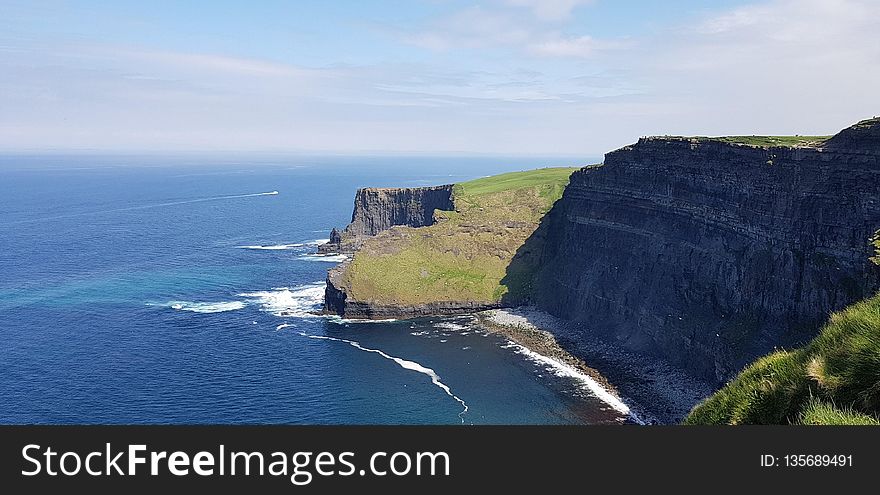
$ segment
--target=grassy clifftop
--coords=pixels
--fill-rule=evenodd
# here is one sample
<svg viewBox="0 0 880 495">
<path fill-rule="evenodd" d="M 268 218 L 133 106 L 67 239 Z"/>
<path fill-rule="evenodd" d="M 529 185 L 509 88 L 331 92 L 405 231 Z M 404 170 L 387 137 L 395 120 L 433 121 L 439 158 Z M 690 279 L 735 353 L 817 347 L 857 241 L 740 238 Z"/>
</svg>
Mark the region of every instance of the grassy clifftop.
<svg viewBox="0 0 880 495">
<path fill-rule="evenodd" d="M 491 303 L 523 292 L 530 278 L 530 253 L 521 250 L 527 239 L 535 232 L 541 218 L 561 196 L 571 174 L 577 168 L 547 168 L 530 171 L 509 173 L 456 184 L 453 191 L 456 211 L 435 211 L 438 223 L 417 229 L 402 227 L 393 228 L 367 240 L 357 252 L 343 275 L 343 283 L 349 296 L 357 300 L 387 304 L 421 304 L 439 301 L 469 301 Z M 519 250 L 518 263 L 511 262 Z"/>
<path fill-rule="evenodd" d="M 833 315 L 817 337 L 805 347 L 791 351 L 779 351 L 763 357 L 748 367 L 736 378 L 693 410 L 685 420 L 686 424 L 860 424 L 879 425 L 880 403 L 880 294 Z"/>
<path fill-rule="evenodd" d="M 706 139 L 735 144 L 741 144 L 759 147 L 793 147 L 816 146 L 820 145 L 833 136 L 725 136 L 723 137 L 703 138 Z"/>
</svg>

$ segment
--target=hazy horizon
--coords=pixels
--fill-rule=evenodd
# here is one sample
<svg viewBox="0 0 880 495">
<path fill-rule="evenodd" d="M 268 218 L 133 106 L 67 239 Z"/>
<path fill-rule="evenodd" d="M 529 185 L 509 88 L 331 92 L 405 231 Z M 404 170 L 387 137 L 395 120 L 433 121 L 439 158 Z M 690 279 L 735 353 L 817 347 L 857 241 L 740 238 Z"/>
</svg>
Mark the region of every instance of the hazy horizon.
<svg viewBox="0 0 880 495">
<path fill-rule="evenodd" d="M 219 153 L 303 155 L 597 157 L 646 135 L 825 135 L 880 113 L 880 11 L 876 0 L 684 0 L 668 2 L 589 0 L 444 0 L 360 2 L 174 2 L 0 1 L 0 152 L 15 154 L 180 154 Z"/>
</svg>

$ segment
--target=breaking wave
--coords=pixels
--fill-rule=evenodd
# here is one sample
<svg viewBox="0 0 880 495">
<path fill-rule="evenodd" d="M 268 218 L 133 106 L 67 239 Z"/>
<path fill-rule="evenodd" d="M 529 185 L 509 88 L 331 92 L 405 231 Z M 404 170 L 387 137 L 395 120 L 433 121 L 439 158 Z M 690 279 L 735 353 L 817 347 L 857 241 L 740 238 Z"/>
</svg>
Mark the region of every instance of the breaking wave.
<svg viewBox="0 0 880 495">
<path fill-rule="evenodd" d="M 309 255 L 300 256 L 298 259 L 302 260 L 311 261 L 327 262 L 338 263 L 342 262 L 348 259 L 348 256 L 340 254 L 334 255 L 329 255 L 311 254 Z"/>
<path fill-rule="evenodd" d="M 284 250 L 295 249 L 310 246 L 317 246 L 329 242 L 329 239 L 316 239 L 314 240 L 296 243 L 292 243 L 269 245 L 250 245 L 236 246 L 241 249 L 262 250 Z"/>
<path fill-rule="evenodd" d="M 242 301 L 220 302 L 199 302 L 177 301 L 172 301 L 162 304 L 156 304 L 148 303 L 148 305 L 155 306 L 159 306 L 169 308 L 176 310 L 193 312 L 198 313 L 217 313 L 238 310 L 243 308 L 247 305 Z"/>
<path fill-rule="evenodd" d="M 315 312 L 322 308 L 325 286 L 325 282 L 316 282 L 311 284 L 289 288 L 276 288 L 272 290 L 238 294 L 240 297 L 244 297 L 261 306 L 261 310 L 280 317 L 316 317 Z"/>
<path fill-rule="evenodd" d="M 620 399 L 609 392 L 591 377 L 571 366 L 531 350 L 519 344 L 510 341 L 504 348 L 512 348 L 516 352 L 524 356 L 535 363 L 545 366 L 547 370 L 560 377 L 566 377 L 574 379 L 581 383 L 583 387 L 601 400 L 620 413 L 629 415 L 638 422 L 640 421 L 627 405 L 623 403 Z"/>
<path fill-rule="evenodd" d="M 265 245 L 254 245 L 236 246 L 241 249 L 262 250 L 285 250 L 303 247 L 305 245 L 302 243 L 295 243 L 291 244 Z"/>
</svg>

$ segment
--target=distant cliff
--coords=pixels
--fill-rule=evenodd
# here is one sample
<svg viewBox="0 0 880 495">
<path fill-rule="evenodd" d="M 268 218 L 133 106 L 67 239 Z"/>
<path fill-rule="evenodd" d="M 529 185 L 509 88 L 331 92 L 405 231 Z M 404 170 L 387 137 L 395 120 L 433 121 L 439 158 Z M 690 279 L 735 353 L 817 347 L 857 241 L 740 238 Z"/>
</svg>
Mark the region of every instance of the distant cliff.
<svg viewBox="0 0 880 495">
<path fill-rule="evenodd" d="M 390 318 L 474 312 L 513 303 L 514 299 L 522 298 L 531 276 L 523 260 L 532 260 L 537 252 L 527 255 L 522 252 L 523 244 L 534 235 L 541 219 L 560 196 L 574 168 L 547 168 L 531 171 L 503 174 L 439 188 L 400 189 L 359 191 L 352 223 L 343 232 L 335 231 L 331 236 L 340 252 L 354 252 L 352 259 L 329 271 L 323 310 L 350 318 Z"/>
<path fill-rule="evenodd" d="M 532 297 L 540 307 L 560 317 L 584 322 L 585 332 L 606 337 L 629 349 L 657 355 L 694 373 L 722 382 L 751 360 L 777 347 L 798 345 L 813 337 L 828 314 L 873 294 L 878 288 L 878 268 L 868 261 L 874 250 L 868 241 L 880 226 L 880 120 L 864 121 L 825 142 L 803 147 L 763 147 L 707 138 L 649 138 L 607 154 L 604 166 L 575 172 L 562 198 L 545 219 L 547 237 Z"/>
<path fill-rule="evenodd" d="M 434 221 L 433 215 L 435 210 L 453 210 L 452 185 L 411 188 L 367 188 L 357 189 L 351 223 L 341 232 L 335 229 L 331 232 L 330 241 L 318 250 L 323 253 L 338 252 L 354 252 L 366 236 L 373 236 L 394 226 L 422 227 L 432 225 Z"/>
</svg>

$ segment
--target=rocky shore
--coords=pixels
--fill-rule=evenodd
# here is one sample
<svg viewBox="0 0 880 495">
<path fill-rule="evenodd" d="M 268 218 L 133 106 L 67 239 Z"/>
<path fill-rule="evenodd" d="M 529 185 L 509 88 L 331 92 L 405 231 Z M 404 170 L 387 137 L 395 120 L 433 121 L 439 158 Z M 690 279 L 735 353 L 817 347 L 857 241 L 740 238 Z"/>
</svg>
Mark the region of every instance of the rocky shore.
<svg viewBox="0 0 880 495">
<path fill-rule="evenodd" d="M 586 341 L 578 324 L 559 319 L 539 310 L 529 307 L 485 311 L 477 314 L 480 324 L 488 330 L 502 335 L 514 342 L 532 351 L 569 366 L 589 377 L 606 392 L 627 406 L 634 421 L 649 424 L 678 424 L 698 402 L 712 393 L 715 388 L 709 383 L 701 381 L 655 358 L 624 350 L 620 346 L 594 339 Z"/>
</svg>

